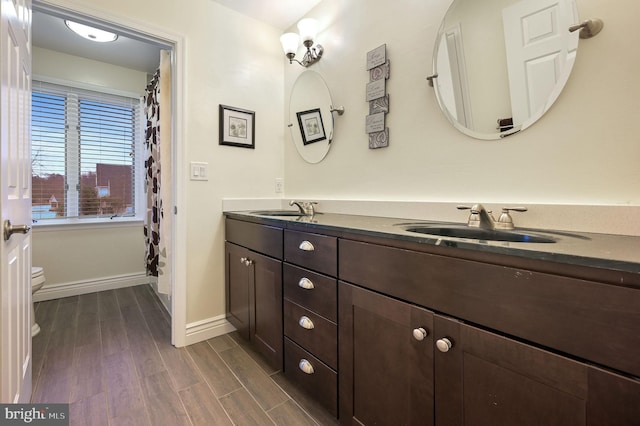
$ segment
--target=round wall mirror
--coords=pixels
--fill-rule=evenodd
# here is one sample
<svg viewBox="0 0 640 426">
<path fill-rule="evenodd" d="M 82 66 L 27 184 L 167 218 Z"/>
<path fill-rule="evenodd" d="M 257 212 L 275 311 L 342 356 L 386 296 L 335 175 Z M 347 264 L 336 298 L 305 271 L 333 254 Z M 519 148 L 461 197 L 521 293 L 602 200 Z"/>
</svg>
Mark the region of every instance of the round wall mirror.
<svg viewBox="0 0 640 426">
<path fill-rule="evenodd" d="M 574 63 L 578 42 L 578 32 L 571 33 L 567 28 L 579 22 L 575 0 L 454 0 L 446 13 L 437 36 L 433 60 L 433 84 L 439 105 L 450 122 L 461 132 L 479 139 L 498 139 L 521 131 L 533 124 L 548 110 L 559 95 L 567 81 Z"/>
<path fill-rule="evenodd" d="M 326 156 L 330 148 L 333 136 L 333 120 L 331 110 L 332 101 L 329 90 L 325 82 L 317 72 L 306 70 L 298 76 L 292 88 L 289 106 L 289 126 L 294 143 L 298 152 L 305 161 L 315 164 L 323 160 Z"/>
</svg>

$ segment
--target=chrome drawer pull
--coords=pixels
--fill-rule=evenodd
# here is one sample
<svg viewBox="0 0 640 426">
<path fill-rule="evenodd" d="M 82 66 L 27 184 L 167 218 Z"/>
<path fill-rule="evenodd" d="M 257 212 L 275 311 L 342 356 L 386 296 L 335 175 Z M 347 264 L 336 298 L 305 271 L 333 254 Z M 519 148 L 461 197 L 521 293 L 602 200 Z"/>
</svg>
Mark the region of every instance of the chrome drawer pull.
<svg viewBox="0 0 640 426">
<path fill-rule="evenodd" d="M 309 279 L 305 277 L 304 277 L 299 280 L 298 286 L 304 289 L 305 289 L 309 290 L 314 289 L 314 285 L 312 281 Z"/>
<path fill-rule="evenodd" d="M 314 328 L 314 325 L 311 319 L 310 319 L 306 316 L 302 316 L 299 320 L 298 324 L 303 328 L 310 330 Z"/>
<path fill-rule="evenodd" d="M 310 375 L 314 373 L 314 369 L 312 365 L 309 361 L 305 359 L 301 359 L 299 363 L 299 369 L 305 373 Z"/>
<path fill-rule="evenodd" d="M 302 241 L 299 246 L 299 249 L 305 251 L 314 251 L 315 249 L 315 248 L 311 242 L 304 240 L 306 241 Z"/>
</svg>

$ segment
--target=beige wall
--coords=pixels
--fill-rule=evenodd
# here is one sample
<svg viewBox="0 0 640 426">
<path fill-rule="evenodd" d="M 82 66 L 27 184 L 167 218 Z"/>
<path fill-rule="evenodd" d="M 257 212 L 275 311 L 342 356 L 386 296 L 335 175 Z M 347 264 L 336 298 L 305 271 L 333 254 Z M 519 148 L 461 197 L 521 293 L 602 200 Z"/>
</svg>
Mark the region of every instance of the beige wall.
<svg viewBox="0 0 640 426">
<path fill-rule="evenodd" d="M 103 281 L 107 279 L 135 274 L 144 274 L 144 238 L 141 222 L 133 226 L 129 225 L 91 226 L 75 226 L 71 229 L 58 227 L 34 225 L 33 237 L 32 264 L 44 268 L 47 287 L 64 284 Z M 46 77 L 58 80 L 92 85 L 143 96 L 146 85 L 146 73 L 40 48 L 34 47 L 32 64 L 33 72 L 36 77 Z"/>
<path fill-rule="evenodd" d="M 438 108 L 433 91 L 424 78 L 431 74 L 431 61 L 436 33 L 451 0 L 416 1 L 354 0 L 325 0 L 308 15 L 320 20 L 321 32 L 317 41 L 325 46 L 324 58 L 312 68 L 321 73 L 332 92 L 334 104 L 346 106 L 345 116 L 336 118 L 335 139 L 328 157 L 318 165 L 308 165 L 301 159 L 287 135 L 285 146 L 285 184 L 287 198 L 308 198 L 430 201 L 610 205 L 640 205 L 640 145 L 635 125 L 640 117 L 640 85 L 636 77 L 640 74 L 640 58 L 632 47 L 640 44 L 640 33 L 627 31 L 640 11 L 640 5 L 635 0 L 622 0 L 607 4 L 597 0 L 577 0 L 581 19 L 600 17 L 605 23 L 604 30 L 596 38 L 580 41 L 576 64 L 568 85 L 550 111 L 537 123 L 522 133 L 500 142 L 475 140 L 455 131 Z M 366 52 L 384 43 L 391 63 L 391 77 L 387 85 L 391 107 L 386 121 L 390 131 L 390 147 L 385 149 L 369 150 L 364 124 L 368 106 L 364 94 L 368 77 L 365 67 Z M 294 65 L 285 68 L 285 93 L 301 70 Z"/>
<path fill-rule="evenodd" d="M 44 76 L 65 81 L 78 82 L 98 87 L 126 92 L 140 96 L 144 95 L 147 82 L 147 74 L 143 72 L 58 52 L 34 46 L 33 51 L 32 69 L 35 77 Z"/>
</svg>

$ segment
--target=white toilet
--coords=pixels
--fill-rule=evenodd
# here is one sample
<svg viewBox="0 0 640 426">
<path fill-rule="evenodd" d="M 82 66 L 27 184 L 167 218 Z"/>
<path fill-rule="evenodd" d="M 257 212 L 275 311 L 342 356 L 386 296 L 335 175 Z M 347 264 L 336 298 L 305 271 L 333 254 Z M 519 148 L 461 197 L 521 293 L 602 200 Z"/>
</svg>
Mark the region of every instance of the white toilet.
<svg viewBox="0 0 640 426">
<path fill-rule="evenodd" d="M 36 293 L 45 283 L 45 279 L 44 272 L 42 267 L 32 267 L 32 295 Z M 32 337 L 36 336 L 40 331 L 40 326 L 36 322 L 35 315 L 35 311 L 33 301 L 31 306 L 32 326 Z"/>
</svg>

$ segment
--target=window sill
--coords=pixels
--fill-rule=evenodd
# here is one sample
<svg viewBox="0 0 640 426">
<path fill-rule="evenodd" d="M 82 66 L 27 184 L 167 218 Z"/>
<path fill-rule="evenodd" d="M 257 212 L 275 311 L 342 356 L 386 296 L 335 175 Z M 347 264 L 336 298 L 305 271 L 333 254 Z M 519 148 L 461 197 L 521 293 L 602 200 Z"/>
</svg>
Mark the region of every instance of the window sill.
<svg viewBox="0 0 640 426">
<path fill-rule="evenodd" d="M 62 231 L 67 230 L 107 229 L 133 227 L 140 227 L 144 225 L 143 219 L 135 217 L 121 217 L 123 218 L 106 219 L 80 219 L 50 220 L 42 219 L 32 225 L 32 227 L 35 232 Z"/>
</svg>

